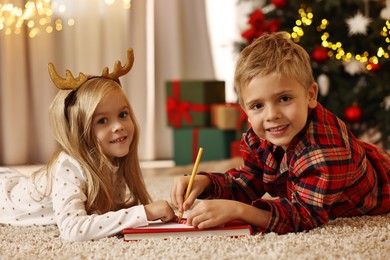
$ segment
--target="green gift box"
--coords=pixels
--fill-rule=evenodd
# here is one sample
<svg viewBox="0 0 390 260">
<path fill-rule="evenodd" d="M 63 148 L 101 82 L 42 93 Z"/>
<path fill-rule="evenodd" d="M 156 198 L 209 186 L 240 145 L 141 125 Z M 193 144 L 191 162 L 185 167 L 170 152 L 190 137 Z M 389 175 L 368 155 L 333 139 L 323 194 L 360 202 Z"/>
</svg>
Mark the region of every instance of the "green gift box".
<svg viewBox="0 0 390 260">
<path fill-rule="evenodd" d="M 168 125 L 175 128 L 188 127 L 204 127 L 211 126 L 211 104 L 216 103 L 221 103 L 225 102 L 225 81 L 205 80 L 184 80 L 182 81 L 176 80 L 166 82 L 166 95 L 167 93 L 166 108 L 168 121 Z"/>
<path fill-rule="evenodd" d="M 230 157 L 230 144 L 235 138 L 236 132 L 233 130 L 223 130 L 215 128 L 190 128 L 177 128 L 173 129 L 174 153 L 174 160 L 177 165 L 185 165 L 194 163 L 200 146 L 204 149 L 202 156 L 201 161 L 209 161 L 225 159 Z"/>
</svg>

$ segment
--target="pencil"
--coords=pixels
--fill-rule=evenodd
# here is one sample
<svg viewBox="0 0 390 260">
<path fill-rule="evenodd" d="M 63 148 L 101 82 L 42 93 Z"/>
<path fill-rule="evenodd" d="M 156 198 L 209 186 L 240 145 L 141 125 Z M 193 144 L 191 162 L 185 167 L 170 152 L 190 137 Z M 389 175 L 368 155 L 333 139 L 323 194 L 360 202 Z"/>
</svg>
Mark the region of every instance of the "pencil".
<svg viewBox="0 0 390 260">
<path fill-rule="evenodd" d="M 194 180 L 201 157 L 203 152 L 203 148 L 200 147 L 198 152 L 197 156 L 193 169 L 188 186 L 186 192 L 184 199 L 185 202 L 187 200 L 192 188 Z M 179 213 L 178 222 L 180 223 L 181 220 L 183 216 L 183 211 L 182 211 L 180 212 Z"/>
</svg>

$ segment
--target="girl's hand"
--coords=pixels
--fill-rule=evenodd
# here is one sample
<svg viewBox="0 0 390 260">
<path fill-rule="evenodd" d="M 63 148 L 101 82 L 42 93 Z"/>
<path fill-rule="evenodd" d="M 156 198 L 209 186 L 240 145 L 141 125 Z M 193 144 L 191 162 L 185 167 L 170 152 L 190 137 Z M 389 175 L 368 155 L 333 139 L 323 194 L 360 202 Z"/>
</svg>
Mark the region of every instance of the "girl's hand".
<svg viewBox="0 0 390 260">
<path fill-rule="evenodd" d="M 159 219 L 164 222 L 168 222 L 174 219 L 175 218 L 175 214 L 173 210 L 170 206 L 168 202 L 163 200 L 159 200 L 151 203 L 144 206 L 146 214 L 148 220 L 151 221 Z"/>
<path fill-rule="evenodd" d="M 196 175 L 193 183 L 191 191 L 186 201 L 184 203 L 184 197 L 190 180 L 190 176 L 179 176 L 175 177 L 171 191 L 171 200 L 173 205 L 181 212 L 190 209 L 192 205 L 196 199 L 205 189 L 207 187 L 211 184 L 211 180 L 207 176 L 203 175 Z"/>
</svg>

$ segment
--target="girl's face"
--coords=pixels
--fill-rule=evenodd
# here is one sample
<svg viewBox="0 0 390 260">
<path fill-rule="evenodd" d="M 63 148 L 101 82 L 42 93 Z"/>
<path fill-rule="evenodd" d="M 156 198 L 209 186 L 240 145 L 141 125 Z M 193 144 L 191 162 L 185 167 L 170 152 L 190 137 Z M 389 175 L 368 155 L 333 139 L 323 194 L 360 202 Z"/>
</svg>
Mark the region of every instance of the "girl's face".
<svg viewBox="0 0 390 260">
<path fill-rule="evenodd" d="M 120 89 L 109 92 L 109 94 L 104 97 L 98 105 L 93 115 L 92 124 L 93 133 L 99 142 L 105 154 L 111 162 L 114 162 L 115 158 L 126 156 L 129 151 L 130 145 L 133 139 L 134 131 L 134 124 L 130 116 L 130 108 L 127 104 L 126 98 Z"/>
<path fill-rule="evenodd" d="M 316 97 L 317 99 L 318 85 L 312 84 L 308 90 L 295 80 L 285 77 L 279 77 L 276 75 L 272 74 L 265 76 L 257 76 L 250 81 L 247 87 L 242 90 L 242 94 L 243 106 L 248 116 L 248 120 L 257 136 L 267 140 L 277 146 L 280 146 L 286 149 L 292 140 L 304 127 L 307 121 L 309 109 L 314 109 L 317 104 Z"/>
</svg>

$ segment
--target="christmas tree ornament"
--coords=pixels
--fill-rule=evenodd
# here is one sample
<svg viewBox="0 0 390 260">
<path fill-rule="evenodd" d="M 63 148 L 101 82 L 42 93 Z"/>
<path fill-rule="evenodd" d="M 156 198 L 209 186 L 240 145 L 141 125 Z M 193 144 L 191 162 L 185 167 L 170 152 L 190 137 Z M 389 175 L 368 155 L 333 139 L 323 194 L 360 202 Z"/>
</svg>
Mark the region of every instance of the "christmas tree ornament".
<svg viewBox="0 0 390 260">
<path fill-rule="evenodd" d="M 386 97 L 385 97 L 382 103 L 381 104 L 385 109 L 386 111 L 390 111 L 390 95 Z"/>
<path fill-rule="evenodd" d="M 285 7 L 287 3 L 287 0 L 273 0 L 271 1 L 273 5 L 277 8 L 280 8 L 281 9 Z"/>
<path fill-rule="evenodd" d="M 330 83 L 329 78 L 326 74 L 323 73 L 319 75 L 317 79 L 317 82 L 319 86 L 319 92 L 321 96 L 327 96 L 329 92 Z"/>
<path fill-rule="evenodd" d="M 372 21 L 371 19 L 363 15 L 359 12 L 355 15 L 356 16 L 346 19 L 346 23 L 348 24 L 349 30 L 349 35 L 356 35 L 358 34 L 367 35 L 368 26 Z"/>
<path fill-rule="evenodd" d="M 240 34 L 245 39 L 246 39 L 248 44 L 250 44 L 253 40 L 257 38 L 262 34 L 266 32 L 274 32 L 279 31 L 281 22 L 278 18 L 268 20 L 268 22 L 265 18 L 265 15 L 262 10 L 261 10 L 257 8 L 253 11 L 249 17 L 248 22 L 248 24 L 251 26 Z"/>
<path fill-rule="evenodd" d="M 359 61 L 358 61 L 354 58 L 353 58 L 349 61 L 344 61 L 343 63 L 345 71 L 349 74 L 353 76 L 356 75 L 360 74 L 365 71 L 365 64 Z"/>
<path fill-rule="evenodd" d="M 273 4 L 269 4 L 265 6 L 260 9 L 262 10 L 264 14 L 267 14 L 275 10 L 276 8 L 277 7 Z"/>
<path fill-rule="evenodd" d="M 349 122 L 354 123 L 359 122 L 362 116 L 362 111 L 360 107 L 355 104 L 353 104 L 345 109 L 344 114 L 345 120 Z"/>
<path fill-rule="evenodd" d="M 328 58 L 328 50 L 324 47 L 320 46 L 318 47 L 317 47 L 313 50 L 312 55 L 311 54 L 313 60 L 319 63 L 325 62 Z"/>
<path fill-rule="evenodd" d="M 386 0 L 386 6 L 381 10 L 380 17 L 385 20 L 390 20 L 390 0 Z"/>
<path fill-rule="evenodd" d="M 281 24 L 281 20 L 276 18 L 274 19 L 269 20 L 266 26 L 268 32 L 276 32 L 280 30 Z"/>
<path fill-rule="evenodd" d="M 260 28 L 264 27 L 265 16 L 263 12 L 259 9 L 255 9 L 252 13 L 249 18 L 248 23 L 250 25 L 254 28 Z"/>
<path fill-rule="evenodd" d="M 380 69 L 381 67 L 379 63 L 369 62 L 367 65 L 367 70 L 372 71 L 376 71 Z"/>
<path fill-rule="evenodd" d="M 367 82 L 367 78 L 363 75 L 358 76 L 360 77 L 355 77 L 358 79 L 355 84 L 353 88 L 353 93 L 355 94 L 360 93 L 370 84 Z"/>
</svg>

